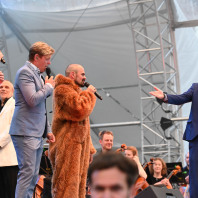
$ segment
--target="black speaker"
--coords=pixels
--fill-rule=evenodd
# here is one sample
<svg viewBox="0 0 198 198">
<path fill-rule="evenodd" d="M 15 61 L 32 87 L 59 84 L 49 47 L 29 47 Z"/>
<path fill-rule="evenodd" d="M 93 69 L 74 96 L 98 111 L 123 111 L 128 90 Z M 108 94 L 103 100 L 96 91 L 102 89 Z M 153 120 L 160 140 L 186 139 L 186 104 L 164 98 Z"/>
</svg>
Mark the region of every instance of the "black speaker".
<svg viewBox="0 0 198 198">
<path fill-rule="evenodd" d="M 145 189 L 136 196 L 135 198 L 183 198 L 183 197 L 179 190 L 175 189 L 168 189 L 165 187 L 160 187 L 151 185 Z"/>
</svg>

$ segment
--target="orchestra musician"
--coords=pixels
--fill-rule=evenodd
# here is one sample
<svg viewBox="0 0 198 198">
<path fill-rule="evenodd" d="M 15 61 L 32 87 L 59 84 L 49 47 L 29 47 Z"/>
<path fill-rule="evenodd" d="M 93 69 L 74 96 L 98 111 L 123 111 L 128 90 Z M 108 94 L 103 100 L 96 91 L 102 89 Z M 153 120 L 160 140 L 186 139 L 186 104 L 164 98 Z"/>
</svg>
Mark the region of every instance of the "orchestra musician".
<svg viewBox="0 0 198 198">
<path fill-rule="evenodd" d="M 138 167 L 139 172 L 139 176 L 140 176 L 146 179 L 147 177 L 147 175 L 142 166 L 139 160 L 137 148 L 133 146 L 127 146 L 127 149 L 125 151 L 125 155 L 126 157 L 135 161 Z"/>
<path fill-rule="evenodd" d="M 168 187 L 168 188 L 172 188 L 172 186 L 169 180 L 169 179 L 166 178 L 167 174 L 167 168 L 166 164 L 163 159 L 159 158 L 154 158 L 153 160 L 153 164 L 149 166 L 150 174 L 151 175 L 147 178 L 147 182 L 151 185 L 164 185 Z"/>
<path fill-rule="evenodd" d="M 132 194 L 132 196 L 135 196 L 149 186 L 149 185 L 146 180 L 147 176 L 147 175 L 141 164 L 139 160 L 137 148 L 133 146 L 126 146 L 124 152 L 125 152 L 125 156 L 129 159 L 136 162 L 136 163 L 138 167 L 139 176 L 138 177 L 135 184 L 134 190 Z"/>
</svg>

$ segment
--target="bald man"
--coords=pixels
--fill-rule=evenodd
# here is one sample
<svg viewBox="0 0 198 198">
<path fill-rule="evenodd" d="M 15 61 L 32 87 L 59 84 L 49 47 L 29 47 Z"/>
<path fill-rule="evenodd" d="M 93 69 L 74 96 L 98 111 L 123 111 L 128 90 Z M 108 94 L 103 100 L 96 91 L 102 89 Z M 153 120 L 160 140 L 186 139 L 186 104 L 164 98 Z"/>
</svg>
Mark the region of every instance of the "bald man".
<svg viewBox="0 0 198 198">
<path fill-rule="evenodd" d="M 0 197 L 5 198 L 15 198 L 15 191 L 17 180 L 18 166 L 16 154 L 14 146 L 10 136 L 9 133 L 10 126 L 14 111 L 15 107 L 15 101 L 13 97 L 14 88 L 12 83 L 10 81 L 4 80 L 0 85 L 0 129 L 1 127 L 0 134 L 0 187 Z"/>
<path fill-rule="evenodd" d="M 62 75 L 57 75 L 55 79 L 54 100 L 53 110 L 54 114 L 52 124 L 52 130 L 56 139 L 56 143 L 50 143 L 49 152 L 49 157 L 51 161 L 53 169 L 52 188 L 52 198 L 85 198 L 87 171 L 89 164 L 89 158 L 90 160 L 96 151 L 93 146 L 90 135 L 90 128 L 89 117 L 95 105 L 96 99 L 94 92 L 97 90 L 91 85 L 84 91 L 80 88 L 84 86 L 86 78 L 84 69 L 81 65 L 75 64 L 71 64 L 66 69 L 65 73 L 66 77 Z"/>
</svg>

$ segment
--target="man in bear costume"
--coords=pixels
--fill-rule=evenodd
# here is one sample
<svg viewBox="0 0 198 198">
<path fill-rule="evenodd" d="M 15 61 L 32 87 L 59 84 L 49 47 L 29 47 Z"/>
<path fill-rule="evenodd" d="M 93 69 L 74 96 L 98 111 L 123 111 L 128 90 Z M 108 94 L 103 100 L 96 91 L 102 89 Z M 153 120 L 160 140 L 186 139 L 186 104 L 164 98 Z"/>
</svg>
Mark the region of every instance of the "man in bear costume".
<svg viewBox="0 0 198 198">
<path fill-rule="evenodd" d="M 96 89 L 91 84 L 86 90 L 82 91 L 81 89 L 84 85 L 86 79 L 84 69 L 81 65 L 75 64 L 71 64 L 66 69 L 65 73 L 66 77 L 60 74 L 56 76 L 55 81 L 53 112 L 54 112 L 52 124 L 52 130 L 56 139 L 56 143 L 50 143 L 49 152 L 49 158 L 50 158 L 53 170 L 52 185 L 52 198 L 85 198 L 87 171 L 89 165 L 89 161 L 96 151 L 91 141 L 89 117 L 95 105 L 96 99 L 95 95 Z"/>
</svg>

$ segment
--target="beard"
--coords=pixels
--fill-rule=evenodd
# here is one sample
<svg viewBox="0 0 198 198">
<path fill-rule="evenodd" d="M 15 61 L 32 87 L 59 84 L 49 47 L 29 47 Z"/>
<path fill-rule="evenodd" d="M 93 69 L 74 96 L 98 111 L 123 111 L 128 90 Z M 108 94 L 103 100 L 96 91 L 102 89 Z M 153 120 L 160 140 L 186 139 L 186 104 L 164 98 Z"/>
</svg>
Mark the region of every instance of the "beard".
<svg viewBox="0 0 198 198">
<path fill-rule="evenodd" d="M 86 81 L 82 81 L 80 84 L 78 81 L 74 80 L 75 84 L 79 86 L 80 87 L 84 87 L 84 82 Z"/>
</svg>

